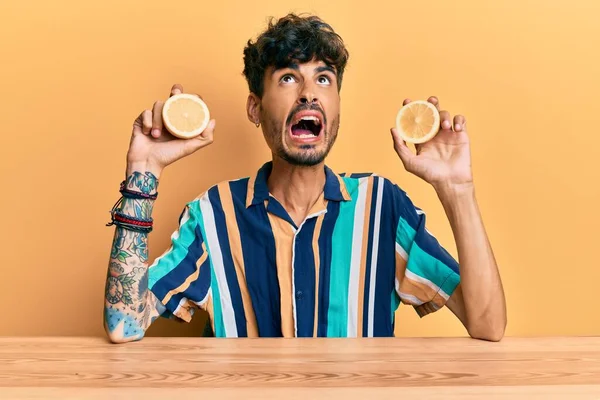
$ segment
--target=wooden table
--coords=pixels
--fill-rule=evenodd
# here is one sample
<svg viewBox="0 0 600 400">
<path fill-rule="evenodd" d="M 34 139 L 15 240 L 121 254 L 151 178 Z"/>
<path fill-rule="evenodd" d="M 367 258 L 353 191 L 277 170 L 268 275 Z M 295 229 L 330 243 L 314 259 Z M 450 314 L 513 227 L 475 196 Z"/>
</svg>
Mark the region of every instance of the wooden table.
<svg viewBox="0 0 600 400">
<path fill-rule="evenodd" d="M 282 399 L 286 400 L 339 399 L 377 400 L 382 399 L 502 399 L 506 398 L 541 399 L 600 399 L 600 338 L 507 338 L 498 344 L 463 338 L 428 339 L 243 339 L 185 338 L 146 338 L 140 342 L 114 346 L 102 338 L 0 338 L 0 399 L 143 399 L 180 400 L 185 398 L 210 399 Z"/>
</svg>

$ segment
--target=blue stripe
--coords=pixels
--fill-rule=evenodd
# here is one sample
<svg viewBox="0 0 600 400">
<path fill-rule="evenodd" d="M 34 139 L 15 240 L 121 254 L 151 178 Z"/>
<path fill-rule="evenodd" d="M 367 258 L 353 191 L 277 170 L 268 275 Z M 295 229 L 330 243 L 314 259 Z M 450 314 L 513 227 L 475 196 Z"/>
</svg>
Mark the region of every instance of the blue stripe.
<svg viewBox="0 0 600 400">
<path fill-rule="evenodd" d="M 225 274 L 235 316 L 238 337 L 247 337 L 247 330 L 243 304 L 239 285 L 230 247 L 225 216 L 220 199 L 220 195 L 217 185 L 208 191 L 209 199 L 212 206 L 216 229 L 222 256 Z"/>
<path fill-rule="evenodd" d="M 352 173 L 348 178 L 354 179 L 358 179 L 366 177 L 369 177 L 373 175 L 373 173 Z"/>
<path fill-rule="evenodd" d="M 314 217 L 305 221 L 295 240 L 294 267 L 294 277 L 296 301 L 296 315 L 297 337 L 313 337 L 315 302 L 315 271 L 314 254 L 312 246 L 313 237 L 317 218 Z"/>
<path fill-rule="evenodd" d="M 391 293 L 395 291 L 395 281 L 396 261 L 395 250 L 396 224 L 392 222 L 397 211 L 397 207 L 395 195 L 392 184 L 388 180 L 384 180 L 384 187 L 382 203 L 382 209 L 378 251 L 377 276 L 375 287 L 375 308 L 373 336 L 386 337 L 393 336 L 393 326 L 390 316 L 392 312 L 390 298 Z"/>
<path fill-rule="evenodd" d="M 231 182 L 230 186 L 238 227 L 240 233 L 245 269 L 247 286 L 257 323 L 259 337 L 281 337 L 280 293 L 277 275 L 275 241 L 265 207 L 262 203 L 246 209 L 246 200 L 249 178 Z"/>
<path fill-rule="evenodd" d="M 341 202 L 329 202 L 327 206 L 327 212 L 324 217 L 318 241 L 320 262 L 319 287 L 318 321 L 317 334 L 318 337 L 327 337 L 328 316 L 330 292 L 331 269 L 332 251 L 332 240 L 334 228 L 339 215 L 340 206 Z"/>
<path fill-rule="evenodd" d="M 379 179 L 375 178 L 373 181 L 373 186 L 371 200 L 371 206 L 370 211 L 367 249 L 364 285 L 363 302 L 363 322 L 362 333 L 363 337 L 368 337 L 369 305 L 369 292 L 370 284 L 371 268 L 374 232 L 377 198 L 377 192 L 379 183 Z"/>
<path fill-rule="evenodd" d="M 187 277 L 195 272 L 196 268 L 196 261 L 203 255 L 202 244 L 202 236 L 195 235 L 193 242 L 187 247 L 187 251 L 184 258 L 163 276 L 154 282 L 150 289 L 158 299 L 162 300 L 170 290 L 174 289 L 181 285 L 187 278 Z M 157 265 L 158 267 L 164 261 L 166 264 L 167 260 L 171 263 L 171 252 L 162 258 Z M 156 279 L 153 273 L 154 267 L 149 270 L 149 275 Z M 195 231 L 198 231 L 197 226 Z"/>
<path fill-rule="evenodd" d="M 168 291 L 181 285 L 188 277 L 196 272 L 196 265 L 197 261 L 203 255 L 202 244 L 202 234 L 198 225 L 196 229 L 197 238 L 189 249 L 188 255 L 182 264 L 158 282 L 155 286 L 163 286 L 162 282 L 165 281 L 170 283 L 171 288 L 164 293 L 161 293 L 162 297 L 158 297 L 157 291 L 154 291 L 155 295 L 160 299 L 164 298 Z M 172 311 L 176 309 L 183 297 L 197 303 L 204 299 L 210 287 L 210 262 L 207 257 L 203 264 L 199 267 L 200 271 L 199 275 L 184 292 L 173 295 L 165 307 Z"/>
</svg>

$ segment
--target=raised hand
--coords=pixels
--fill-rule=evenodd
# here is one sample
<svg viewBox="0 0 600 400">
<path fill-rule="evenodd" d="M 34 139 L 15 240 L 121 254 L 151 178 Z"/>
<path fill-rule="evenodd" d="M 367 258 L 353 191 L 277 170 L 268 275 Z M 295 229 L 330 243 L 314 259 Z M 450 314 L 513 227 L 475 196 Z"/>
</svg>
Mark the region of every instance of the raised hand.
<svg viewBox="0 0 600 400">
<path fill-rule="evenodd" d="M 127 177 L 134 171 L 149 172 L 158 177 L 163 169 L 170 164 L 212 143 L 216 120 L 211 120 L 203 133 L 194 138 L 186 140 L 175 138 L 164 128 L 162 118 L 163 101 L 156 101 L 151 109 L 144 110 L 134 122 L 130 144 L 127 156 Z M 183 87 L 176 83 L 171 89 L 170 96 L 183 93 Z"/>
<path fill-rule="evenodd" d="M 395 150 L 400 158 L 406 170 L 421 178 L 436 188 L 458 185 L 472 184 L 473 179 L 471 167 L 470 145 L 466 127 L 466 118 L 460 114 L 453 117 L 448 111 L 440 111 L 439 99 L 433 96 L 428 99 L 430 103 L 434 104 L 440 113 L 440 131 L 433 139 L 425 143 L 415 145 L 416 154 L 408 147 L 406 143 L 398 134 L 395 127 L 391 129 Z M 405 99 L 403 105 L 410 103 L 411 99 Z"/>
</svg>

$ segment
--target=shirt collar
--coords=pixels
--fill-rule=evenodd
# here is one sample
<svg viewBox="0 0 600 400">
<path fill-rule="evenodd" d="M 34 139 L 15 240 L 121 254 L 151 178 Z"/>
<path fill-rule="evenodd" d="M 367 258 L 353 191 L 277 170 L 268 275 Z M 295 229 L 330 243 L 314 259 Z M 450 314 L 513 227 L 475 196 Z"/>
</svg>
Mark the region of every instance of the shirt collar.
<svg viewBox="0 0 600 400">
<path fill-rule="evenodd" d="M 272 161 L 269 161 L 260 168 L 255 176 L 250 178 L 248 182 L 248 189 L 246 203 L 247 207 L 261 203 L 269 198 L 269 191 L 267 183 L 268 178 L 272 170 Z M 325 166 L 325 171 L 326 179 L 324 187 L 324 199 L 332 201 L 350 201 L 351 197 L 349 194 L 344 181 L 342 177 L 332 171 L 329 167 Z"/>
</svg>

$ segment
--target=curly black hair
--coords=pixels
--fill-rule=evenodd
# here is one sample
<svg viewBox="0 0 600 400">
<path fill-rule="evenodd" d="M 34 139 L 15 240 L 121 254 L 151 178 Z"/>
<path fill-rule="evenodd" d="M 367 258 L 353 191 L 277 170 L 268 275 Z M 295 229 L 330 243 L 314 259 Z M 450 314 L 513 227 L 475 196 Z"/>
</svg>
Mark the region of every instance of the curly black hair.
<svg viewBox="0 0 600 400">
<path fill-rule="evenodd" d="M 304 63 L 313 60 L 322 61 L 329 66 L 335 69 L 338 83 L 338 89 L 340 89 L 343 75 L 349 56 L 348 52 L 341 37 L 335 32 L 331 26 L 316 16 L 309 15 L 302 16 L 291 13 L 274 22 L 274 18 L 270 19 L 267 29 L 253 43 L 250 39 L 244 49 L 244 73 L 251 92 L 262 98 L 264 87 L 264 75 L 267 67 L 283 68 L 293 63 Z"/>
</svg>

